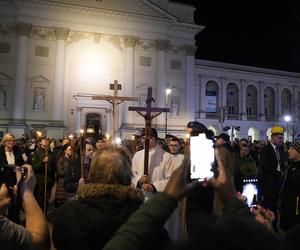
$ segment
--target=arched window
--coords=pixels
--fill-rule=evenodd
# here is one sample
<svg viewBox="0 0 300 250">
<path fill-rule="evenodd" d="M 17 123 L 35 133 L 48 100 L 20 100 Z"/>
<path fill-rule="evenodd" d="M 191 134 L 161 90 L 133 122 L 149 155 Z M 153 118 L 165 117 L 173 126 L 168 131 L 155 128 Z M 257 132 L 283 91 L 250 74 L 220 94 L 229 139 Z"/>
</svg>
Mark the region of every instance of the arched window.
<svg viewBox="0 0 300 250">
<path fill-rule="evenodd" d="M 286 89 L 283 89 L 281 96 L 281 114 L 292 114 L 292 95 L 290 91 L 291 90 L 289 90 L 285 88 Z"/>
<path fill-rule="evenodd" d="M 208 113 L 214 113 L 216 114 L 218 110 L 219 102 L 218 98 L 219 94 L 219 89 L 217 83 L 213 81 L 208 81 L 206 85 L 206 89 L 205 104 L 205 111 Z"/>
<path fill-rule="evenodd" d="M 246 110 L 248 118 L 257 118 L 258 103 L 257 94 L 257 90 L 255 86 L 251 85 L 249 85 L 246 90 Z"/>
<path fill-rule="evenodd" d="M 238 86 L 234 83 L 229 83 L 227 86 L 226 92 L 227 98 L 226 97 L 227 103 L 227 114 L 230 115 L 238 115 L 239 113 L 239 91 Z"/>
<path fill-rule="evenodd" d="M 272 87 L 267 87 L 264 91 L 264 105 L 265 111 L 264 109 L 266 120 L 274 120 L 275 116 L 275 92 Z"/>
</svg>

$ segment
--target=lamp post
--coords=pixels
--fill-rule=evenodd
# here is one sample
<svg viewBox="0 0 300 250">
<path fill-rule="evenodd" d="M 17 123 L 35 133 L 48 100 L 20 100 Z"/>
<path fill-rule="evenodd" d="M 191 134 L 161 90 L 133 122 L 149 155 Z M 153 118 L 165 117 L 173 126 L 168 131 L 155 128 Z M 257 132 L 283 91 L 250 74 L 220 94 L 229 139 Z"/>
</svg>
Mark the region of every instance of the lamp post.
<svg viewBox="0 0 300 250">
<path fill-rule="evenodd" d="M 287 142 L 289 139 L 289 130 L 288 125 L 289 127 L 289 123 L 291 120 L 291 116 L 290 115 L 286 115 L 285 114 L 284 119 L 286 122 L 286 128 Z"/>
<path fill-rule="evenodd" d="M 166 94 L 165 99 L 165 103 L 167 109 L 168 101 L 168 95 L 170 95 L 172 90 L 172 88 L 168 87 L 167 86 L 165 93 Z M 168 132 L 167 129 L 168 112 L 165 112 L 165 137 L 166 137 Z"/>
</svg>

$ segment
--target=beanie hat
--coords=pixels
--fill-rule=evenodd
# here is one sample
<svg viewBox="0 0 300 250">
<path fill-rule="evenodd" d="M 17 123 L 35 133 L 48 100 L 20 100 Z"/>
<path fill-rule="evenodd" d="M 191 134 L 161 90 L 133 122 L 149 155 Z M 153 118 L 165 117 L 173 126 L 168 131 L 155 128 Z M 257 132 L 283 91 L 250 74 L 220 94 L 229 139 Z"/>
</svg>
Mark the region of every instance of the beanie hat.
<svg viewBox="0 0 300 250">
<path fill-rule="evenodd" d="M 299 154 L 300 152 L 300 142 L 299 141 L 297 142 L 296 140 L 294 143 L 293 141 L 290 145 L 290 147 L 293 147 Z"/>
</svg>

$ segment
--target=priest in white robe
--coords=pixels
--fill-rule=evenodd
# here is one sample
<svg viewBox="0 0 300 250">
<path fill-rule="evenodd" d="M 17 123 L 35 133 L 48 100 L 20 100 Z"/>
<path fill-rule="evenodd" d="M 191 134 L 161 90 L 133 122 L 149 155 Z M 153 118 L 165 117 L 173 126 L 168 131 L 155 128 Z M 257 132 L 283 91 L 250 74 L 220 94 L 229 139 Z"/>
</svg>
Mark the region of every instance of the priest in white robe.
<svg viewBox="0 0 300 250">
<path fill-rule="evenodd" d="M 135 187 L 140 187 L 144 191 L 148 193 L 152 193 L 159 192 L 163 191 L 166 185 L 169 180 L 171 175 L 175 168 L 174 163 L 170 154 L 157 145 L 157 137 L 158 139 L 157 131 L 153 128 L 151 128 L 151 132 L 149 134 L 149 154 L 148 175 L 144 175 L 144 149 L 136 152 L 132 160 L 132 167 L 133 175 L 132 182 Z"/>
</svg>

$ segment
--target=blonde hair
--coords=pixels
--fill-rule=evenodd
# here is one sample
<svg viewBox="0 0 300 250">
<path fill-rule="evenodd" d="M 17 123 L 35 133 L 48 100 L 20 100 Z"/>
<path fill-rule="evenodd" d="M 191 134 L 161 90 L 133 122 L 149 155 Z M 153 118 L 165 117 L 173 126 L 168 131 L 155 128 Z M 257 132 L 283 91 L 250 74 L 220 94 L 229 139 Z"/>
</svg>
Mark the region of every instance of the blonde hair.
<svg viewBox="0 0 300 250">
<path fill-rule="evenodd" d="M 4 145 L 7 141 L 14 140 L 15 140 L 15 136 L 14 135 L 10 133 L 6 133 L 3 137 L 1 141 L 1 144 Z"/>
<path fill-rule="evenodd" d="M 127 186 L 131 186 L 132 170 L 132 164 L 131 157 L 129 152 L 126 148 L 113 146 L 114 145 L 106 145 L 101 148 L 97 150 L 95 154 L 91 163 L 90 173 L 89 174 L 90 182 L 93 183 L 114 184 L 118 184 Z"/>
</svg>

